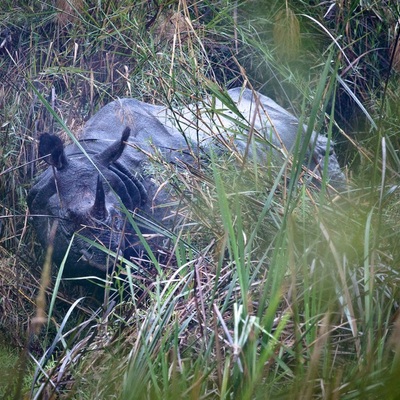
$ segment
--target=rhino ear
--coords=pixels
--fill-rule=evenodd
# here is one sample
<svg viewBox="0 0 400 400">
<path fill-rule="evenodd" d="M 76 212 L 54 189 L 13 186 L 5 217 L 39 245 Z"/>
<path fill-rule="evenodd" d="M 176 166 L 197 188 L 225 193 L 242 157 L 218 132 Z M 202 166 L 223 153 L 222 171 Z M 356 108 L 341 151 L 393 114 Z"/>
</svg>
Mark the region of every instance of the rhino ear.
<svg viewBox="0 0 400 400">
<path fill-rule="evenodd" d="M 39 141 L 39 148 L 38 152 L 40 157 L 45 157 L 45 161 L 49 164 L 57 168 L 57 170 L 61 170 L 68 165 L 68 161 L 66 156 L 64 150 L 63 144 L 60 138 L 54 135 L 52 135 L 45 133 L 40 136 Z"/>
<path fill-rule="evenodd" d="M 105 220 L 107 216 L 107 213 L 105 195 L 104 188 L 99 174 L 97 181 L 96 194 L 94 203 L 90 211 L 91 216 L 98 220 Z"/>
<path fill-rule="evenodd" d="M 100 153 L 95 157 L 98 162 L 102 165 L 107 167 L 121 156 L 125 147 L 126 143 L 124 143 L 128 140 L 131 131 L 129 127 L 126 127 L 123 132 L 121 139 L 116 141 L 107 148 L 101 153 Z"/>
</svg>

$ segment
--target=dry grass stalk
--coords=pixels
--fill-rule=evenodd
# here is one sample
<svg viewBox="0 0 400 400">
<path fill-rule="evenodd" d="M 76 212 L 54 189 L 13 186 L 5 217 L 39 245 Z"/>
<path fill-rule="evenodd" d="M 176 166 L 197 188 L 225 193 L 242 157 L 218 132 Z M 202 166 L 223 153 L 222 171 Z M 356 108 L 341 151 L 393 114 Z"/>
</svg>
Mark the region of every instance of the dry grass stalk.
<svg viewBox="0 0 400 400">
<path fill-rule="evenodd" d="M 56 0 L 56 8 L 58 11 L 55 18 L 59 25 L 64 26 L 70 23 L 75 23 L 79 15 L 82 11 L 84 7 L 84 3 L 83 0 Z"/>
<path fill-rule="evenodd" d="M 283 59 L 288 61 L 296 59 L 298 56 L 301 42 L 299 21 L 296 15 L 289 7 L 285 7 L 285 9 L 280 10 L 276 15 L 273 35 L 278 55 Z"/>
</svg>

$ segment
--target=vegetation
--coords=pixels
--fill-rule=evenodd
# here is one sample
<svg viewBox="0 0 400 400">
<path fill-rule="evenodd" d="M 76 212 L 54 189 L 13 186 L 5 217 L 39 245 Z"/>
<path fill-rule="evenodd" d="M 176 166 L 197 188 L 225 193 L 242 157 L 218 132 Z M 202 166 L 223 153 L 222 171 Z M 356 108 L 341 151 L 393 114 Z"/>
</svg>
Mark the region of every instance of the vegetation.
<svg viewBox="0 0 400 400">
<path fill-rule="evenodd" d="M 60 0 L 49 2 L 2 0 L 0 18 L 0 234 L 0 359 L 3 366 L 11 360 L 15 367 L 0 368 L 0 391 L 6 398 L 139 399 L 209 398 L 394 399 L 399 397 L 400 349 L 399 291 L 400 279 L 398 174 L 400 170 L 397 75 L 399 64 L 397 23 L 400 10 L 397 2 L 351 0 L 313 4 L 299 0 L 197 1 L 188 0 L 120 1 Z M 170 180 L 183 207 L 186 223 L 171 248 L 170 263 L 155 265 L 157 273 L 138 278 L 128 269 L 128 291 L 107 289 L 100 307 L 89 295 L 59 277 L 35 241 L 24 202 L 33 178 L 43 166 L 36 166 L 36 140 L 42 131 L 61 133 L 60 119 L 75 134 L 99 107 L 118 97 L 131 97 L 176 108 L 199 99 L 207 92 L 221 97 L 220 88 L 244 84 L 259 90 L 334 139 L 350 180 L 349 192 L 338 196 L 323 181 L 320 190 L 307 188 L 303 183 L 296 156 L 283 171 L 248 164 L 238 165 L 238 160 L 214 158 L 203 169 L 177 172 L 161 167 L 162 178 Z"/>
</svg>

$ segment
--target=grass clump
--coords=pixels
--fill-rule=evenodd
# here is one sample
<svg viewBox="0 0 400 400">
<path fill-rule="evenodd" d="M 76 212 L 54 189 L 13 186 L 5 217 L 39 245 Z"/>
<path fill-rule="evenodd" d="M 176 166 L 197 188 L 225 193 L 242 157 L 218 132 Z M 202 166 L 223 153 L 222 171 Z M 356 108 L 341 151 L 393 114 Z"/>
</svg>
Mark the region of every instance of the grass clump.
<svg viewBox="0 0 400 400">
<path fill-rule="evenodd" d="M 0 372 L 0 394 L 1 398 L 6 399 L 12 399 L 17 387 L 22 384 L 19 381 L 19 362 L 22 352 L 19 354 L 14 347 L 10 346 L 4 341 L 3 337 L 1 337 L 0 352 L 0 361 L 1 365 Z M 27 390 L 30 384 L 29 379 L 30 379 L 28 374 L 26 374 L 25 379 L 22 385 L 23 386 L 22 390 Z M 32 372 L 32 368 L 30 372 Z"/>
<path fill-rule="evenodd" d="M 28 397 L 152 399 L 189 398 L 396 398 L 399 394 L 396 378 L 399 372 L 399 297 L 398 160 L 396 149 L 398 144 L 396 75 L 388 79 L 379 50 L 383 32 L 389 32 L 396 11 L 384 3 L 365 8 L 363 1 L 352 1 L 323 10 L 297 1 L 271 2 L 267 10 L 256 1 L 245 4 L 223 1 L 93 2 L 82 0 L 51 3 L 3 1 L 0 64 L 1 83 L 0 170 L 1 328 L 11 345 L 27 352 L 37 365 L 35 373 L 25 369 L 31 388 L 9 379 L 10 396 L 23 392 Z M 74 134 L 99 107 L 118 97 L 133 97 L 177 109 L 202 98 L 207 93 L 222 96 L 219 87 L 232 87 L 243 82 L 274 98 L 318 130 L 325 128 L 329 137 L 339 143 L 340 159 L 349 166 L 350 193 L 338 196 L 322 182 L 320 191 L 301 184 L 307 178 L 299 166 L 302 155 L 297 155 L 282 169 L 245 162 L 229 145 L 226 158 L 214 153 L 207 164 L 197 168 L 173 169 L 161 163 L 155 167 L 162 181 L 171 182 L 185 222 L 173 238 L 167 261 L 154 259 L 152 270 L 142 277 L 133 263 L 126 266 L 128 293 L 108 291 L 101 307 L 83 299 L 84 295 L 64 282 L 52 271 L 53 284 L 39 284 L 44 258 L 29 227 L 24 198 L 36 173 L 35 140 L 42 131 L 59 132 L 65 124 Z M 348 124 L 342 112 L 350 98 L 352 111 L 364 119 L 361 125 Z M 48 318 L 43 328 L 34 332 L 29 322 L 36 314 Z M 39 292 L 42 314 L 35 311 Z M 291 25 L 286 37 L 282 21 Z"/>
</svg>

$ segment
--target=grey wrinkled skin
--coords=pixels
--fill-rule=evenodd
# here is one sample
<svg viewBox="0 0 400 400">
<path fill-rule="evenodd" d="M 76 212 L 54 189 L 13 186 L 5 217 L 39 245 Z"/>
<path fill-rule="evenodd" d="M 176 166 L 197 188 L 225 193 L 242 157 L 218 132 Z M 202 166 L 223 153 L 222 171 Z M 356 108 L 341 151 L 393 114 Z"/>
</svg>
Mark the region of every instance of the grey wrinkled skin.
<svg viewBox="0 0 400 400">
<path fill-rule="evenodd" d="M 222 141 L 261 163 L 266 159 L 266 152 L 271 153 L 271 143 L 277 147 L 272 152 L 278 160 L 293 150 L 300 130 L 300 146 L 304 135 L 297 119 L 270 99 L 258 93 L 237 88 L 227 91 L 243 118 L 217 101 L 207 100 L 174 113 L 162 106 L 151 105 L 132 99 L 121 99 L 110 103 L 101 109 L 86 124 L 80 137 L 80 143 L 92 160 L 92 164 L 75 144 L 63 148 L 52 144 L 42 145 L 46 154 L 51 153 L 47 160 L 51 166 L 40 176 L 28 195 L 28 205 L 39 240 L 45 249 L 49 244 L 49 232 L 54 221 L 59 221 L 54 241 L 53 260 L 60 265 L 75 234 L 64 272 L 68 276 L 87 275 L 93 273 L 104 273 L 114 264 L 106 253 L 85 240 L 82 236 L 105 247 L 118 254 L 123 254 L 128 257 L 141 254 L 143 247 L 129 223 L 119 201 L 133 214 L 135 220 L 140 215 L 171 228 L 175 208 L 162 206 L 171 202 L 167 189 L 160 189 L 152 177 L 148 163 L 148 155 L 158 151 L 168 163 L 183 160 L 189 163 L 194 161 L 191 156 L 194 150 L 202 152 L 215 147 Z M 329 183 L 339 190 L 345 188 L 346 183 L 331 145 L 327 150 L 327 139 L 313 132 L 310 145 L 304 164 L 318 175 L 324 170 L 325 154 L 329 150 L 328 177 Z M 149 240 L 150 247 L 162 245 L 164 239 L 155 237 Z M 247 129 L 251 130 L 256 146 L 248 145 Z M 155 233 L 142 227 L 141 232 L 146 235 Z M 212 106 L 212 110 L 205 105 L 208 101 Z"/>
</svg>

